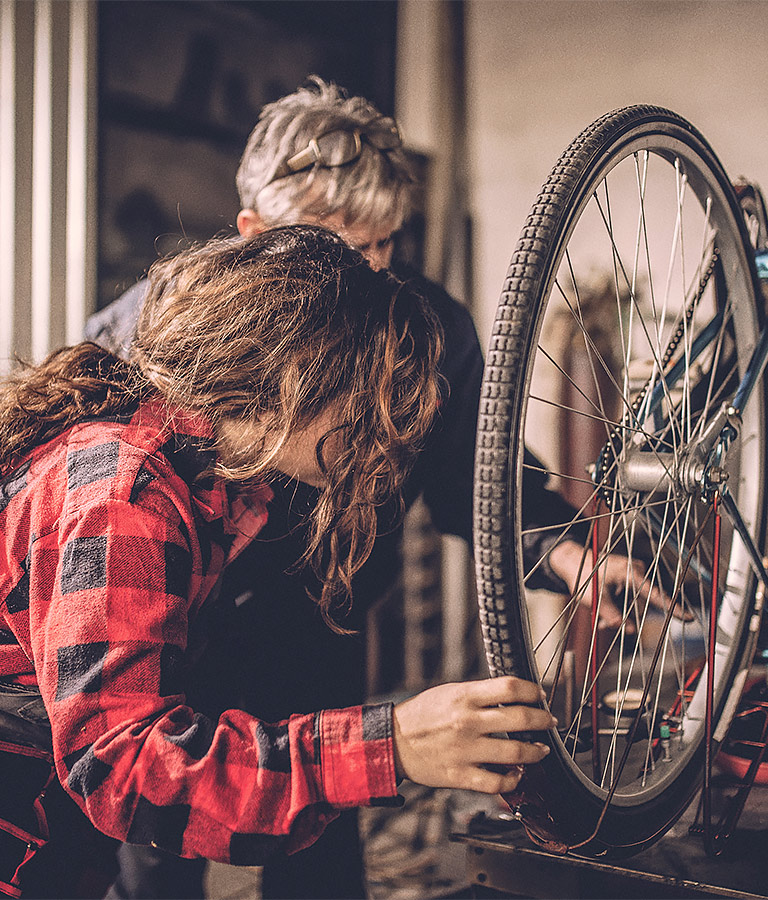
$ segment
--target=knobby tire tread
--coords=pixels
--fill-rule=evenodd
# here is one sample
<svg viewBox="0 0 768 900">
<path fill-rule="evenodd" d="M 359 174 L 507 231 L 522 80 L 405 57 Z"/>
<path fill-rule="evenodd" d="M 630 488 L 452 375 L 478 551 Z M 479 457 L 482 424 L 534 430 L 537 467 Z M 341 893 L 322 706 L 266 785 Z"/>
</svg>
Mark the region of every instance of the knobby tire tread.
<svg viewBox="0 0 768 900">
<path fill-rule="evenodd" d="M 632 107 L 605 114 L 577 137 L 561 155 L 529 213 L 509 265 L 500 298 L 487 357 L 479 411 L 476 449 L 474 506 L 475 564 L 481 626 L 491 675 L 513 674 L 525 678 L 532 678 L 523 631 L 517 619 L 520 600 L 516 594 L 518 549 L 515 538 L 517 524 L 510 525 L 510 492 L 515 489 L 516 473 L 510 471 L 510 446 L 521 444 L 520 423 L 516 418 L 525 390 L 525 371 L 543 288 L 551 265 L 552 248 L 567 221 L 570 208 L 586 179 L 591 179 L 603 153 L 644 122 L 670 126 L 688 133 L 693 141 L 708 148 L 707 142 L 689 122 L 671 111 L 655 106 Z M 633 848 L 613 847 L 600 842 L 584 851 L 589 855 L 629 856 L 659 836 L 655 833 Z M 553 769 L 558 763 L 554 751 L 544 763 L 560 784 L 555 790 L 567 791 L 570 774 Z M 689 797 L 695 788 L 683 780 L 682 787 Z M 665 814 L 674 821 L 681 810 Z M 617 814 L 619 825 L 626 812 L 619 810 Z"/>
</svg>

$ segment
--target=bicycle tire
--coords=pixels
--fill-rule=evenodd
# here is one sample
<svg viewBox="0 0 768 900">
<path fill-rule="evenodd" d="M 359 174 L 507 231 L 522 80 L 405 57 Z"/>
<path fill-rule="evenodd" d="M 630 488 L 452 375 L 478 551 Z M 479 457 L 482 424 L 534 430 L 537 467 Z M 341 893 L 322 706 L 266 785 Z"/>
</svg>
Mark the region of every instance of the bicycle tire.
<svg viewBox="0 0 768 900">
<path fill-rule="evenodd" d="M 716 495 L 710 463 L 700 483 L 667 474 L 693 459 L 691 448 L 716 413 L 718 404 L 742 373 L 764 321 L 755 270 L 738 201 L 719 160 L 703 136 L 681 116 L 660 107 L 636 106 L 610 112 L 587 127 L 562 154 L 536 200 L 512 257 L 497 310 L 484 375 L 476 451 L 474 515 L 476 576 L 482 630 L 491 674 L 512 674 L 541 682 L 550 692 L 548 706 L 561 717 L 561 673 L 570 623 L 593 579 L 582 578 L 553 628 L 565 631 L 545 669 L 529 619 L 527 582 L 538 565 L 525 558 L 523 506 L 535 466 L 526 455 L 526 442 L 537 435 L 534 412 L 548 402 L 569 422 L 575 410 L 532 387 L 541 366 L 567 372 L 544 342 L 558 308 L 576 330 L 588 356 L 606 327 L 621 347 L 618 371 L 607 375 L 617 396 L 610 414 L 597 386 L 610 366 L 596 349 L 585 383 L 563 373 L 560 388 L 597 394 L 599 410 L 580 414 L 597 419 L 605 434 L 589 488 L 597 537 L 581 558 L 594 569 L 608 551 L 631 558 L 635 547 L 649 576 L 646 584 L 623 592 L 622 623 L 602 657 L 598 625 L 591 622 L 577 722 L 560 720 L 558 730 L 539 736 L 552 750 L 542 763 L 528 769 L 516 793 L 506 798 L 533 835 L 550 847 L 589 855 L 628 856 L 651 844 L 680 816 L 702 781 L 705 730 L 701 720 L 703 680 L 685 690 L 688 617 L 707 625 L 706 585 L 715 572 L 712 547 L 721 547 L 721 589 L 729 591 L 718 611 L 714 694 L 715 748 L 734 709 L 752 657 L 762 600 L 741 543 L 725 517 L 722 543 L 717 545 L 704 498 Z M 737 440 L 728 451 L 724 476 L 760 552 L 765 536 L 763 468 L 766 456 L 766 399 L 763 385 L 754 391 Z M 665 188 L 672 176 L 677 219 L 688 217 L 702 233 L 696 275 L 704 287 L 683 288 L 682 303 L 668 285 L 688 263 L 681 224 L 673 233 L 663 310 L 653 293 L 655 236 L 649 236 L 651 173 Z M 589 216 L 604 224 L 616 309 L 587 327 L 577 294 L 589 277 L 578 272 L 579 258 L 593 253 Z M 665 662 L 633 688 L 640 656 L 654 617 L 645 594 L 652 588 L 685 610 L 679 651 L 666 630 L 656 644 Z M 619 698 L 602 740 L 604 705 L 591 688 L 618 665 Z M 630 267 L 626 265 L 618 227 L 620 194 L 637 221 Z M 590 510 L 584 504 L 577 516 L 548 526 L 551 548 L 587 526 Z M 579 489 L 588 478 L 559 459 L 541 468 Z M 646 331 L 651 374 L 640 389 L 632 367 L 649 364 L 634 330 L 641 319 L 653 329 Z M 617 711 L 632 691 L 645 690 L 646 707 L 630 716 L 631 726 Z M 617 774 L 622 733 L 634 767 L 636 744 L 643 755 L 638 773 L 627 765 Z M 658 516 L 684 516 L 686 529 L 664 530 L 651 506 L 659 506 Z M 650 298 L 641 296 L 637 274 L 646 257 Z M 642 466 L 650 467 L 662 483 L 643 484 Z M 587 712 L 599 730 L 581 728 Z M 659 691 L 651 711 L 647 705 L 649 692 Z M 684 375 L 669 374 L 672 365 L 682 366 Z M 596 610 L 606 601 L 596 588 Z M 630 313 L 621 319 L 628 292 Z"/>
</svg>

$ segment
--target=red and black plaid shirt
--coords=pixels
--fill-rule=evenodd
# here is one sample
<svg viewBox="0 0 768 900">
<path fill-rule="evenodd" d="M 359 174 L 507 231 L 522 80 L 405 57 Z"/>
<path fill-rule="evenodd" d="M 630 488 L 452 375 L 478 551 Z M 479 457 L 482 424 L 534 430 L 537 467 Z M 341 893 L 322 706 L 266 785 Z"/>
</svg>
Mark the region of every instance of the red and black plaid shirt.
<svg viewBox="0 0 768 900">
<path fill-rule="evenodd" d="M 158 846 L 179 855 L 255 865 L 275 851 L 292 852 L 312 843 L 341 808 L 390 802 L 396 797 L 390 704 L 326 711 L 268 725 L 239 710 L 229 710 L 214 722 L 185 705 L 182 680 L 190 624 L 214 589 L 225 563 L 256 535 L 266 522 L 269 487 L 231 501 L 223 482 L 202 474 L 214 458 L 212 430 L 206 419 L 178 414 L 169 417 L 167 408 L 150 403 L 127 421 L 85 421 L 40 447 L 0 483 L 0 675 L 38 684 L 51 720 L 54 752 L 59 779 L 100 830 L 121 840 Z"/>
</svg>

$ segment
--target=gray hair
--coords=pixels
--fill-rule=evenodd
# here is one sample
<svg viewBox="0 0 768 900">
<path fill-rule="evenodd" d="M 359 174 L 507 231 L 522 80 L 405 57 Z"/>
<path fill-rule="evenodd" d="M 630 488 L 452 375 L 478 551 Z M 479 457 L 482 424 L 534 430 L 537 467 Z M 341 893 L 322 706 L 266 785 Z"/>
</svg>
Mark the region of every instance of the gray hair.
<svg viewBox="0 0 768 900">
<path fill-rule="evenodd" d="M 236 177 L 242 209 L 253 209 L 267 225 L 294 224 L 309 219 L 321 219 L 341 211 L 347 224 L 364 223 L 388 224 L 394 229 L 399 228 L 411 212 L 411 192 L 416 179 L 403 148 L 382 152 L 364 142 L 360 158 L 346 165 L 329 168 L 319 166 L 270 182 L 275 172 L 283 161 L 306 148 L 310 140 L 336 128 L 348 130 L 364 129 L 381 116 L 379 111 L 363 97 L 348 97 L 342 88 L 312 75 L 308 80 L 311 84 L 264 107 L 246 145 Z"/>
</svg>

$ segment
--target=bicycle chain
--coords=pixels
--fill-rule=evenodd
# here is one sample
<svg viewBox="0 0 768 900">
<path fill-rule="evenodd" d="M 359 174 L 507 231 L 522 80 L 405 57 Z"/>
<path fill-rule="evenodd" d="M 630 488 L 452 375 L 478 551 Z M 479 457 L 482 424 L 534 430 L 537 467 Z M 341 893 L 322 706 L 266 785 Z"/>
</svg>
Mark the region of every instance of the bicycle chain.
<svg viewBox="0 0 768 900">
<path fill-rule="evenodd" d="M 596 485 L 600 484 L 603 476 L 607 471 L 620 450 L 620 433 L 637 421 L 639 411 L 653 383 L 653 376 L 650 376 L 623 416 L 621 423 L 615 425 L 598 457 L 593 476 L 593 480 Z M 691 322 L 696 308 L 709 282 L 719 256 L 719 250 L 714 247 L 707 269 L 702 273 L 697 288 L 675 333 L 670 339 L 661 361 L 660 372 L 663 374 Z M 599 487 L 597 494 L 611 509 L 613 501 L 613 492 L 604 487 Z"/>
</svg>

